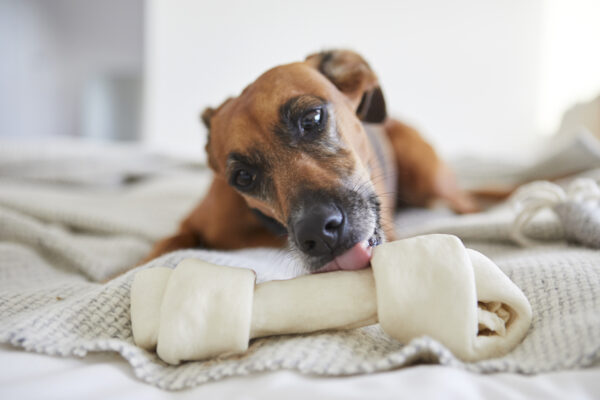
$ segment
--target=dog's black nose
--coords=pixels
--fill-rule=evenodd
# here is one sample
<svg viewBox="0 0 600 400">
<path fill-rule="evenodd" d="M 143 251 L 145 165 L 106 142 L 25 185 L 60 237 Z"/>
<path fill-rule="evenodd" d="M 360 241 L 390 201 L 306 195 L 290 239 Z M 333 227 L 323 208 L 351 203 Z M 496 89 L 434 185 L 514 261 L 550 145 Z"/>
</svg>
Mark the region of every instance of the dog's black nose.
<svg viewBox="0 0 600 400">
<path fill-rule="evenodd" d="M 340 208 L 333 204 L 321 204 L 317 203 L 306 207 L 293 226 L 296 242 L 300 249 L 305 253 L 311 256 L 320 256 L 333 253 L 338 246 L 344 234 L 346 221 L 343 213 Z"/>
</svg>

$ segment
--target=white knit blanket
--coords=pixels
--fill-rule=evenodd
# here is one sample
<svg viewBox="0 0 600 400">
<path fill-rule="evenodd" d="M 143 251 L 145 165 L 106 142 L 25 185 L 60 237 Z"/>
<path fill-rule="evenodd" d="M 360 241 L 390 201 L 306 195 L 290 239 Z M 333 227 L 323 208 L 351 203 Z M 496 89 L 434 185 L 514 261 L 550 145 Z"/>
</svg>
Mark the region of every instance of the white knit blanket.
<svg viewBox="0 0 600 400">
<path fill-rule="evenodd" d="M 399 231 L 405 235 L 438 231 L 458 234 L 471 247 L 490 257 L 526 293 L 533 310 L 533 325 L 528 335 L 514 351 L 502 358 L 469 364 L 461 363 L 445 348 L 430 338 L 422 337 L 403 344 L 388 337 L 376 325 L 349 331 L 255 339 L 246 355 L 202 362 L 191 362 L 178 366 L 168 366 L 153 354 L 136 347 L 132 340 L 129 310 L 129 289 L 135 269 L 106 284 L 98 283 L 118 271 L 126 269 L 147 253 L 153 240 L 174 230 L 177 222 L 201 196 L 210 177 L 208 171 L 178 172 L 130 185 L 100 187 L 57 184 L 51 179 L 33 181 L 4 176 L 0 181 L 0 342 L 51 355 L 80 356 L 97 351 L 118 351 L 140 379 L 162 388 L 173 390 L 189 387 L 231 376 L 281 369 L 291 369 L 315 375 L 347 375 L 383 371 L 425 361 L 481 372 L 509 372 L 532 373 L 585 367 L 597 364 L 600 358 L 600 251 L 562 241 L 558 221 L 545 217 L 533 222 L 528 228 L 531 236 L 548 240 L 545 245 L 522 249 L 511 242 L 509 233 L 513 215 L 508 208 L 489 213 L 458 217 L 413 211 L 398 216 Z M 256 269 L 260 280 L 291 277 L 298 273 L 298 267 L 283 250 L 257 249 L 233 252 L 186 250 L 167 255 L 145 266 L 173 266 L 186 257 L 199 257 L 214 263 Z"/>
</svg>

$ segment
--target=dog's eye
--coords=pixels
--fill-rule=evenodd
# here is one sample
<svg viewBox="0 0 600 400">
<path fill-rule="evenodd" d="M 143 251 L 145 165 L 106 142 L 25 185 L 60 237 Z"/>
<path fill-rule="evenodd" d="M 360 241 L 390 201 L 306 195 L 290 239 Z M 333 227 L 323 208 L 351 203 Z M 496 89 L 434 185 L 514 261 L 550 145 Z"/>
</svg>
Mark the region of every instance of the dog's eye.
<svg viewBox="0 0 600 400">
<path fill-rule="evenodd" d="M 307 112 L 300 118 L 299 125 L 300 130 L 302 135 L 311 133 L 318 132 L 322 129 L 324 119 L 324 111 L 321 107 Z"/>
<path fill-rule="evenodd" d="M 241 189 L 249 189 L 255 184 L 256 180 L 256 174 L 243 169 L 240 169 L 234 173 L 233 182 L 235 186 Z"/>
</svg>

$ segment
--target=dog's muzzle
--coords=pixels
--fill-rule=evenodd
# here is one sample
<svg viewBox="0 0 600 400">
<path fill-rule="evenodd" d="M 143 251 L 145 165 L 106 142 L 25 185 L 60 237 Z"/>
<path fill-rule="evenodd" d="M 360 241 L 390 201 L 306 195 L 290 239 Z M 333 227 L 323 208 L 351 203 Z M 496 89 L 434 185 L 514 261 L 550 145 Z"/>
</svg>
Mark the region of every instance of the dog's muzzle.
<svg viewBox="0 0 600 400">
<path fill-rule="evenodd" d="M 302 253 L 312 272 L 318 272 L 336 270 L 353 270 L 368 267 L 371 256 L 372 246 L 379 242 L 378 223 L 378 212 L 377 207 L 362 199 L 354 192 L 347 193 L 346 196 L 332 196 L 321 193 L 303 193 L 301 203 L 297 205 L 289 221 L 290 239 Z"/>
</svg>

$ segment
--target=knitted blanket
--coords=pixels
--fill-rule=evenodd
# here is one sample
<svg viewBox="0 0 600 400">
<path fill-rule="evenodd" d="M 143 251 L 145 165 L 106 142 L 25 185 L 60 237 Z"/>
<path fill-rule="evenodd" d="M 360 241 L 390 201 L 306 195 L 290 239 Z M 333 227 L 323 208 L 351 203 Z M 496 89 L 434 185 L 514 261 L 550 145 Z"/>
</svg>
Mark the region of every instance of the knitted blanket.
<svg viewBox="0 0 600 400">
<path fill-rule="evenodd" d="M 35 182 L 5 177 L 0 181 L 0 342 L 55 356 L 85 356 L 88 352 L 108 351 L 121 353 L 139 379 L 165 389 L 176 390 L 232 376 L 282 369 L 290 369 L 309 374 L 332 376 L 359 374 L 393 369 L 425 361 L 486 373 L 493 372 L 536 373 L 596 365 L 600 359 L 600 251 L 577 242 L 569 242 L 559 219 L 541 212 L 527 224 L 526 235 L 543 242 L 530 247 L 519 247 L 511 233 L 516 213 L 507 206 L 490 212 L 460 217 L 434 212 L 410 211 L 398 217 L 399 230 L 404 236 L 435 231 L 457 234 L 467 245 L 490 257 L 526 293 L 533 310 L 533 323 L 529 334 L 515 350 L 504 357 L 475 363 L 462 363 L 440 344 L 427 337 L 420 337 L 408 343 L 399 343 L 390 338 L 376 325 L 348 331 L 274 337 L 254 340 L 245 355 L 170 366 L 133 344 L 129 312 L 129 291 L 135 269 L 107 283 L 99 282 L 135 264 L 149 249 L 153 241 L 175 229 L 176 223 L 201 196 L 210 178 L 206 170 L 180 170 L 176 173 L 127 185 L 106 187 L 74 186 L 42 179 Z M 171 253 L 139 268 L 173 267 L 183 258 L 196 257 L 218 264 L 256 269 L 259 281 L 294 277 L 301 270 L 284 250 L 255 249 L 229 252 L 188 250 Z"/>
</svg>

